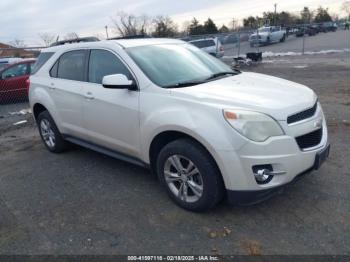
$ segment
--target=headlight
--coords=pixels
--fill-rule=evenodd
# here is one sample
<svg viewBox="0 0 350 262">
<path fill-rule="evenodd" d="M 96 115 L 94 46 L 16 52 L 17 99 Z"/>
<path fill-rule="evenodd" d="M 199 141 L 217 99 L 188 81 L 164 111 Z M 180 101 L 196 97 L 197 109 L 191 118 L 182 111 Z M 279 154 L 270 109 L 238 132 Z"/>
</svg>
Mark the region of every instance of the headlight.
<svg viewBox="0 0 350 262">
<path fill-rule="evenodd" d="M 279 124 L 273 119 L 267 115 L 261 113 L 249 111 L 241 110 L 233 110 L 227 109 L 222 111 L 226 120 L 234 129 L 247 138 L 254 141 L 258 142 L 262 142 L 273 136 L 278 136 L 285 135 Z"/>
</svg>

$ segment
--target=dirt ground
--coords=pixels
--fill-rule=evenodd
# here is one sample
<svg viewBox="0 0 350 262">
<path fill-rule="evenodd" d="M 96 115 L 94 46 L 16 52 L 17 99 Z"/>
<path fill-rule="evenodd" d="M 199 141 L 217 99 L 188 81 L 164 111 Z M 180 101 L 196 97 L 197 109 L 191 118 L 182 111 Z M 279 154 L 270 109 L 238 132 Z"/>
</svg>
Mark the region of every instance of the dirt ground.
<svg viewBox="0 0 350 262">
<path fill-rule="evenodd" d="M 233 207 L 224 203 L 208 213 L 197 214 L 184 211 L 173 204 L 155 179 L 145 170 L 77 146 L 65 154 L 56 155 L 48 153 L 41 142 L 29 115 L 10 117 L 5 114 L 0 121 L 0 254 L 232 254 L 350 254 L 350 115 L 350 54 L 335 54 L 333 55 L 273 58 L 258 65 L 241 70 L 260 72 L 281 77 L 307 85 L 316 92 L 326 114 L 332 147 L 330 157 L 320 171 L 312 173 L 290 187 L 281 195 L 261 204 L 248 207 Z M 28 123 L 13 127 L 14 121 L 28 119 Z"/>
</svg>

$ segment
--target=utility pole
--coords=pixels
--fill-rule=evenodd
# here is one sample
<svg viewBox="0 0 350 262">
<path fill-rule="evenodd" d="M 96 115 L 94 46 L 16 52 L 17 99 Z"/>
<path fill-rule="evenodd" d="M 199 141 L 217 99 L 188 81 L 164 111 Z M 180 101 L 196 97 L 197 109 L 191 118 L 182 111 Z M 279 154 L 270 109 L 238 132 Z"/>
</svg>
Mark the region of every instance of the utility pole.
<svg viewBox="0 0 350 262">
<path fill-rule="evenodd" d="M 108 30 L 108 26 L 107 25 L 105 26 L 107 41 L 109 39 Z"/>
<path fill-rule="evenodd" d="M 277 22 L 277 18 L 276 20 L 277 16 L 276 18 L 277 14 L 277 3 L 275 3 L 274 6 L 274 25 L 277 26 L 277 23 L 276 25 Z"/>
</svg>

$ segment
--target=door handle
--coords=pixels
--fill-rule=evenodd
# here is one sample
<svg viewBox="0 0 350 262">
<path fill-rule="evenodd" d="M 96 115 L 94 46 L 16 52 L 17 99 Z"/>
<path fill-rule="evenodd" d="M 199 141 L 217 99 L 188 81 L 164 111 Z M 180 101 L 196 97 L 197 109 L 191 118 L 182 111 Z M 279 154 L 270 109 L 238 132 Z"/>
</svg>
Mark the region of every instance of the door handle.
<svg viewBox="0 0 350 262">
<path fill-rule="evenodd" d="M 87 92 L 84 96 L 87 100 L 93 100 L 94 98 L 93 94 L 91 92 Z"/>
<path fill-rule="evenodd" d="M 56 88 L 54 84 L 55 83 L 51 83 L 49 87 L 51 90 L 55 90 Z"/>
</svg>

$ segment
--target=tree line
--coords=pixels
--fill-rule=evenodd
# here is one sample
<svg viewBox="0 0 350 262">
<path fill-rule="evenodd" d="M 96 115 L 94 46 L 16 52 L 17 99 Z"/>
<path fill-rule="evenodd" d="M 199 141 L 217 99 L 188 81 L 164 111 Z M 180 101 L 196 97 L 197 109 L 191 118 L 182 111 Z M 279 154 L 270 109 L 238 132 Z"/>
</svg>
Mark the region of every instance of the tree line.
<svg viewBox="0 0 350 262">
<path fill-rule="evenodd" d="M 202 23 L 194 17 L 191 21 L 184 22 L 181 31 L 178 25 L 168 16 L 159 16 L 151 17 L 144 15 L 138 16 L 119 11 L 115 16 L 111 18 L 113 34 L 123 37 L 138 35 L 147 35 L 155 37 L 178 37 L 190 35 L 196 35 L 224 33 L 241 29 L 253 29 L 265 25 L 293 25 L 309 23 L 319 23 L 339 20 L 338 16 L 331 16 L 328 9 L 321 6 L 315 10 L 305 7 L 298 13 L 294 13 L 286 11 L 276 12 L 265 12 L 260 16 L 251 16 L 244 18 L 241 25 L 233 17 L 229 25 L 224 24 L 219 27 L 210 17 Z M 38 34 L 44 46 L 49 46 L 60 38 L 56 35 L 47 33 Z M 345 1 L 342 6 L 342 10 L 350 17 L 350 1 Z M 80 37 L 77 33 L 73 32 L 67 34 L 60 39 L 72 39 Z M 17 39 L 11 45 L 24 47 L 24 42 Z M 100 34 L 95 36 L 101 38 L 105 38 Z"/>
</svg>

